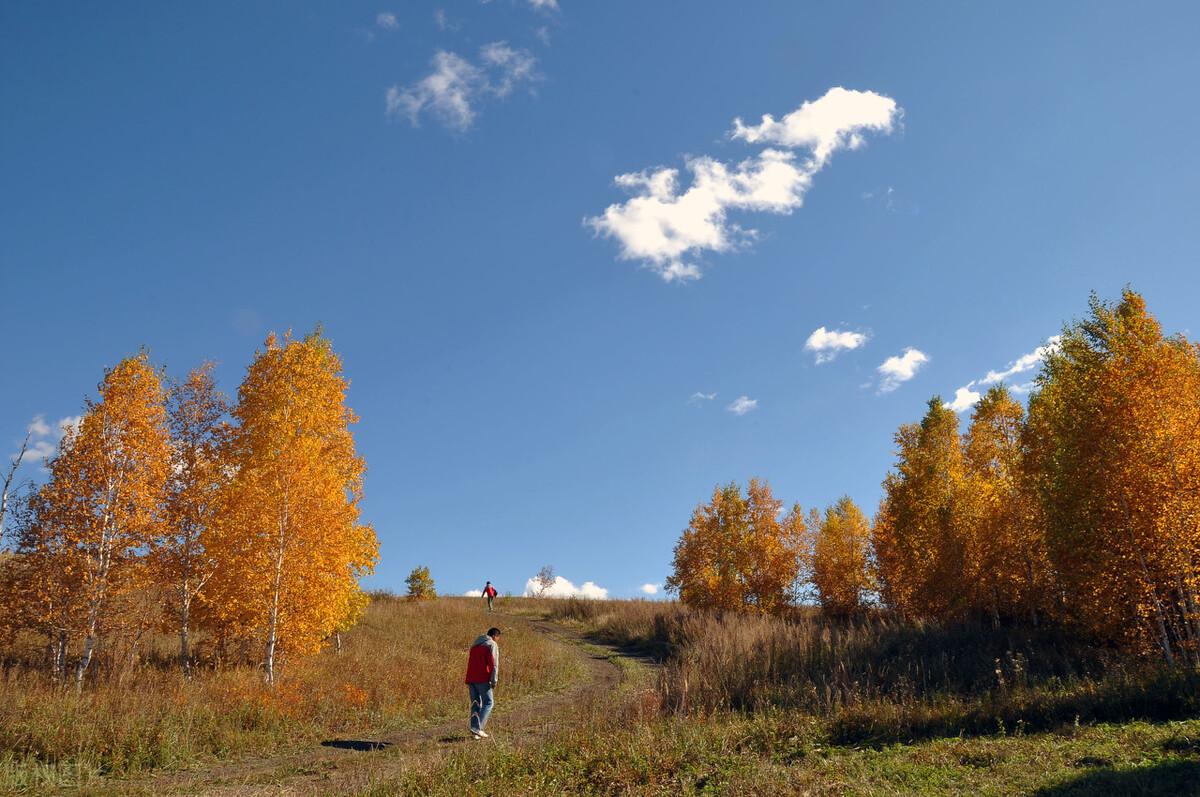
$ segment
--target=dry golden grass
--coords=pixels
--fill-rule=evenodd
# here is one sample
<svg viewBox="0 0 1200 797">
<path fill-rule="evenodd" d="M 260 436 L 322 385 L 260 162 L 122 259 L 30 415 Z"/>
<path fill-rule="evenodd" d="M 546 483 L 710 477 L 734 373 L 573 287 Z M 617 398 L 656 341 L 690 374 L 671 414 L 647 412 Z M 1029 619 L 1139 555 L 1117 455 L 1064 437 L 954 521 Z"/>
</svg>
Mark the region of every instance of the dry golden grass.
<svg viewBox="0 0 1200 797">
<path fill-rule="evenodd" d="M 507 626 L 502 615 L 485 613 L 477 600 L 454 598 L 415 602 L 378 594 L 357 626 L 344 635 L 341 655 L 329 649 L 312 658 L 286 664 L 280 684 L 267 686 L 257 668 L 200 669 L 189 682 L 169 660 L 174 641 L 168 637 L 149 641 L 141 664 L 90 683 L 81 696 L 51 683 L 45 674 L 22 664 L 10 664 L 0 679 L 0 791 L 87 782 L 103 775 L 192 766 L 203 760 L 265 754 L 326 738 L 359 733 L 378 734 L 461 716 L 465 699 L 462 682 L 467 646 L 493 623 L 502 628 L 501 679 L 510 705 L 562 688 L 580 675 L 578 660 L 517 622 Z"/>
<path fill-rule="evenodd" d="M 0 683 L 0 790 L 61 790 L 76 782 L 97 793 L 113 786 L 100 775 L 193 766 L 218 757 L 251 761 L 291 747 L 296 761 L 310 760 L 303 747 L 323 738 L 370 738 L 462 718 L 461 672 L 466 646 L 491 623 L 501 626 L 503 704 L 533 717 L 546 706 L 538 697 L 582 678 L 579 659 L 510 616 L 554 619 L 597 639 L 662 661 L 654 668 L 621 656 L 621 688 L 557 701 L 564 716 L 523 728 L 514 722 L 487 744 L 446 745 L 429 736 L 416 747 L 372 753 L 340 765 L 349 779 L 328 782 L 321 767 L 264 768 L 253 788 L 306 788 L 305 793 L 386 794 L 564 793 L 877 794 L 1200 794 L 1200 763 L 1200 671 L 1180 669 L 1170 672 L 1050 636 L 965 626 L 907 625 L 881 616 L 833 621 L 802 610 L 785 619 L 697 613 L 668 602 L 501 599 L 490 616 L 477 598 L 415 603 L 378 595 L 363 622 L 345 637 L 345 651 L 290 665 L 279 688 L 267 688 L 255 670 L 203 671 L 189 684 L 172 669 L 146 664 L 91 687 L 80 697 L 52 688 L 36 674 L 11 666 Z"/>
</svg>

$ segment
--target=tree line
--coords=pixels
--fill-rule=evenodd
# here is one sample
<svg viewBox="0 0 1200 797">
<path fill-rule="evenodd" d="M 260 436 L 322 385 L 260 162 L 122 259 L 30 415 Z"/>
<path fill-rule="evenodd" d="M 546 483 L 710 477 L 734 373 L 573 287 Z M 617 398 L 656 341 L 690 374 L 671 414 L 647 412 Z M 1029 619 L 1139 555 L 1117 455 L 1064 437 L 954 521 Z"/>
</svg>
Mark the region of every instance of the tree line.
<svg viewBox="0 0 1200 797">
<path fill-rule="evenodd" d="M 66 430 L 57 452 L 45 462 L 50 476 L 16 505 L 12 550 L 0 562 L 0 629 L 8 643 L 21 631 L 45 637 L 48 667 L 54 678 L 81 687 L 99 651 L 132 661 L 144 633 L 157 628 L 178 634 L 180 666 L 189 674 L 194 661 L 193 631 L 205 631 L 217 660 L 261 663 L 267 682 L 275 681 L 282 658 L 306 656 L 319 649 L 324 639 L 358 620 L 367 602 L 357 580 L 374 569 L 379 547 L 372 527 L 358 519 L 365 462 L 356 452 L 350 425 L 358 419 L 344 403 L 348 386 L 339 357 L 319 328 L 301 339 L 271 334 L 248 367 L 234 403 L 217 388 L 211 362 L 169 380 L 144 351 L 104 371 L 95 400 L 87 398 L 79 424 Z"/>
<path fill-rule="evenodd" d="M 1051 623 L 1101 642 L 1158 655 L 1169 665 L 1200 662 L 1200 347 L 1182 335 L 1166 336 L 1140 295 L 1127 288 L 1115 305 L 1091 296 L 1088 316 L 1065 325 L 1061 339 L 1044 358 L 1025 407 L 1002 383 L 994 386 L 976 403 L 962 434 L 958 415 L 935 395 L 919 422 L 902 425 L 894 435 L 896 463 L 883 482 L 884 499 L 870 520 L 847 496 L 822 512 L 794 507 L 785 514 L 766 483 L 752 479 L 745 497 L 736 483 L 717 488 L 709 501 L 698 507 L 677 545 L 668 588 L 689 606 L 777 613 L 808 597 L 831 613 L 852 613 L 877 604 L 913 619 L 1024 624 L 1034 628 Z"/>
</svg>

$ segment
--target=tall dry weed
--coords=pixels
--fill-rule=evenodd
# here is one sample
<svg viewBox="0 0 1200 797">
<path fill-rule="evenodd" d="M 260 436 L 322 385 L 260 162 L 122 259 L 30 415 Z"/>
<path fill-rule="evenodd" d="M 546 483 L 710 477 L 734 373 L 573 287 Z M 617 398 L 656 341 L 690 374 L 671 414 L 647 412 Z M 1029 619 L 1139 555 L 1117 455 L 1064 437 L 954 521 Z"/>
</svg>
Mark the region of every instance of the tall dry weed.
<svg viewBox="0 0 1200 797">
<path fill-rule="evenodd" d="M 780 710 L 820 718 L 834 738 L 850 741 L 888 741 L 959 732 L 991 733 L 1003 728 L 1046 728 L 1083 719 L 1172 718 L 1191 716 L 1200 710 L 1200 672 L 1165 672 L 1153 662 L 1128 661 L 1109 651 L 1051 632 L 1035 633 L 1021 629 L 994 630 L 975 624 L 906 623 L 881 612 L 852 618 L 829 618 L 804 607 L 785 617 L 691 611 L 676 603 L 640 602 L 592 602 L 584 614 L 565 604 L 560 610 L 584 624 L 599 638 L 655 653 L 663 662 L 659 678 L 659 692 L 665 712 L 698 716 L 728 711 L 765 713 Z"/>
</svg>

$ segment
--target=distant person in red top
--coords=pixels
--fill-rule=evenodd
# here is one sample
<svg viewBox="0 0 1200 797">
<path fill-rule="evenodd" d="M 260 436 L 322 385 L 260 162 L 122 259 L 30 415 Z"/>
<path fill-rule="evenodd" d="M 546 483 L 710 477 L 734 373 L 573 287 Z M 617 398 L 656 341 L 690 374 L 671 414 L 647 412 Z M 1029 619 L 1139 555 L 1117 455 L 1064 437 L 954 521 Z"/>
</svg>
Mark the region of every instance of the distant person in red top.
<svg viewBox="0 0 1200 797">
<path fill-rule="evenodd" d="M 492 585 L 490 581 L 488 581 L 482 594 L 486 597 L 489 612 L 493 611 L 493 599 L 498 593 Z"/>
<path fill-rule="evenodd" d="M 484 728 L 494 704 L 493 691 L 497 681 L 499 653 L 497 641 L 501 631 L 494 627 L 477 638 L 470 649 L 467 670 L 464 682 L 468 685 L 471 701 L 470 731 L 474 739 L 488 738 Z"/>
</svg>

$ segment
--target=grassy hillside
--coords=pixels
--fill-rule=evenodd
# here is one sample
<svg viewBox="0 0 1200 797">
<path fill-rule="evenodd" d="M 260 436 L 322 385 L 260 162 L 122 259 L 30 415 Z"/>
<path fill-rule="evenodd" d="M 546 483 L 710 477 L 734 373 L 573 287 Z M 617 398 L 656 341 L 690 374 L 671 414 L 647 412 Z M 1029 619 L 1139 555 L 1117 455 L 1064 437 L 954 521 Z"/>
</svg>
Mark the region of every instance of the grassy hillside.
<svg viewBox="0 0 1200 797">
<path fill-rule="evenodd" d="M 1200 795 L 1200 671 L 1163 669 L 1154 662 L 1129 660 L 1083 641 L 1018 631 L 903 624 L 882 616 L 831 622 L 805 610 L 777 619 L 690 612 L 671 602 L 502 599 L 491 616 L 475 600 L 451 598 L 416 604 L 380 595 L 344 641 L 344 651 L 289 665 L 278 688 L 265 687 L 256 669 L 205 670 L 186 683 L 170 661 L 174 640 L 162 638 L 146 648 L 136 666 L 117 671 L 79 697 L 50 685 L 32 666 L 37 648 L 9 652 L 0 690 L 0 791 L 158 794 L 166 781 L 145 779 L 138 774 L 196 772 L 178 793 L 204 792 L 213 762 L 268 760 L 244 786 L 251 793 L 409 795 L 518 794 L 761 794 Z M 462 720 L 464 647 L 493 621 L 503 628 L 503 689 L 492 739 L 477 743 L 437 727 Z M 323 739 L 386 737 L 421 728 L 413 742 L 304 765 Z M 619 687 L 568 693 L 563 689 L 595 675 L 583 663 L 604 656 L 620 667 Z M 524 621 L 548 618 L 593 642 L 564 648 Z M 292 751 L 292 764 L 270 762 L 279 751 Z"/>
<path fill-rule="evenodd" d="M 452 598 L 416 603 L 377 595 L 360 623 L 343 636 L 343 652 L 325 651 L 314 658 L 285 665 L 280 685 L 267 686 L 255 668 L 200 669 L 192 681 L 184 680 L 175 661 L 178 641 L 172 637 L 154 638 L 141 646 L 136 665 L 114 669 L 80 695 L 52 684 L 37 666 L 43 654 L 34 639 L 7 652 L 0 688 L 0 791 L 94 783 L 104 776 L 197 766 L 211 760 L 263 755 L 341 735 L 384 733 L 459 716 L 464 712 L 463 672 L 467 646 L 495 620 L 481 609 L 481 601 Z M 521 625 L 505 630 L 505 699 L 515 702 L 557 690 L 580 676 L 579 661 Z"/>
<path fill-rule="evenodd" d="M 975 627 L 909 626 L 880 617 L 828 623 L 805 611 L 785 619 L 692 613 L 672 603 L 563 601 L 544 604 L 547 615 L 578 626 L 594 638 L 660 658 L 661 667 L 635 669 L 623 690 L 599 706 L 581 707 L 583 726 L 529 747 L 499 743 L 484 752 L 469 748 L 434 766 L 410 769 L 398 782 L 380 783 L 371 794 L 539 793 L 710 794 L 881 794 L 1200 795 L 1200 674 L 1194 670 L 1163 671 L 1155 662 L 1128 661 L 1082 642 L 1008 631 L 994 632 Z"/>
</svg>

